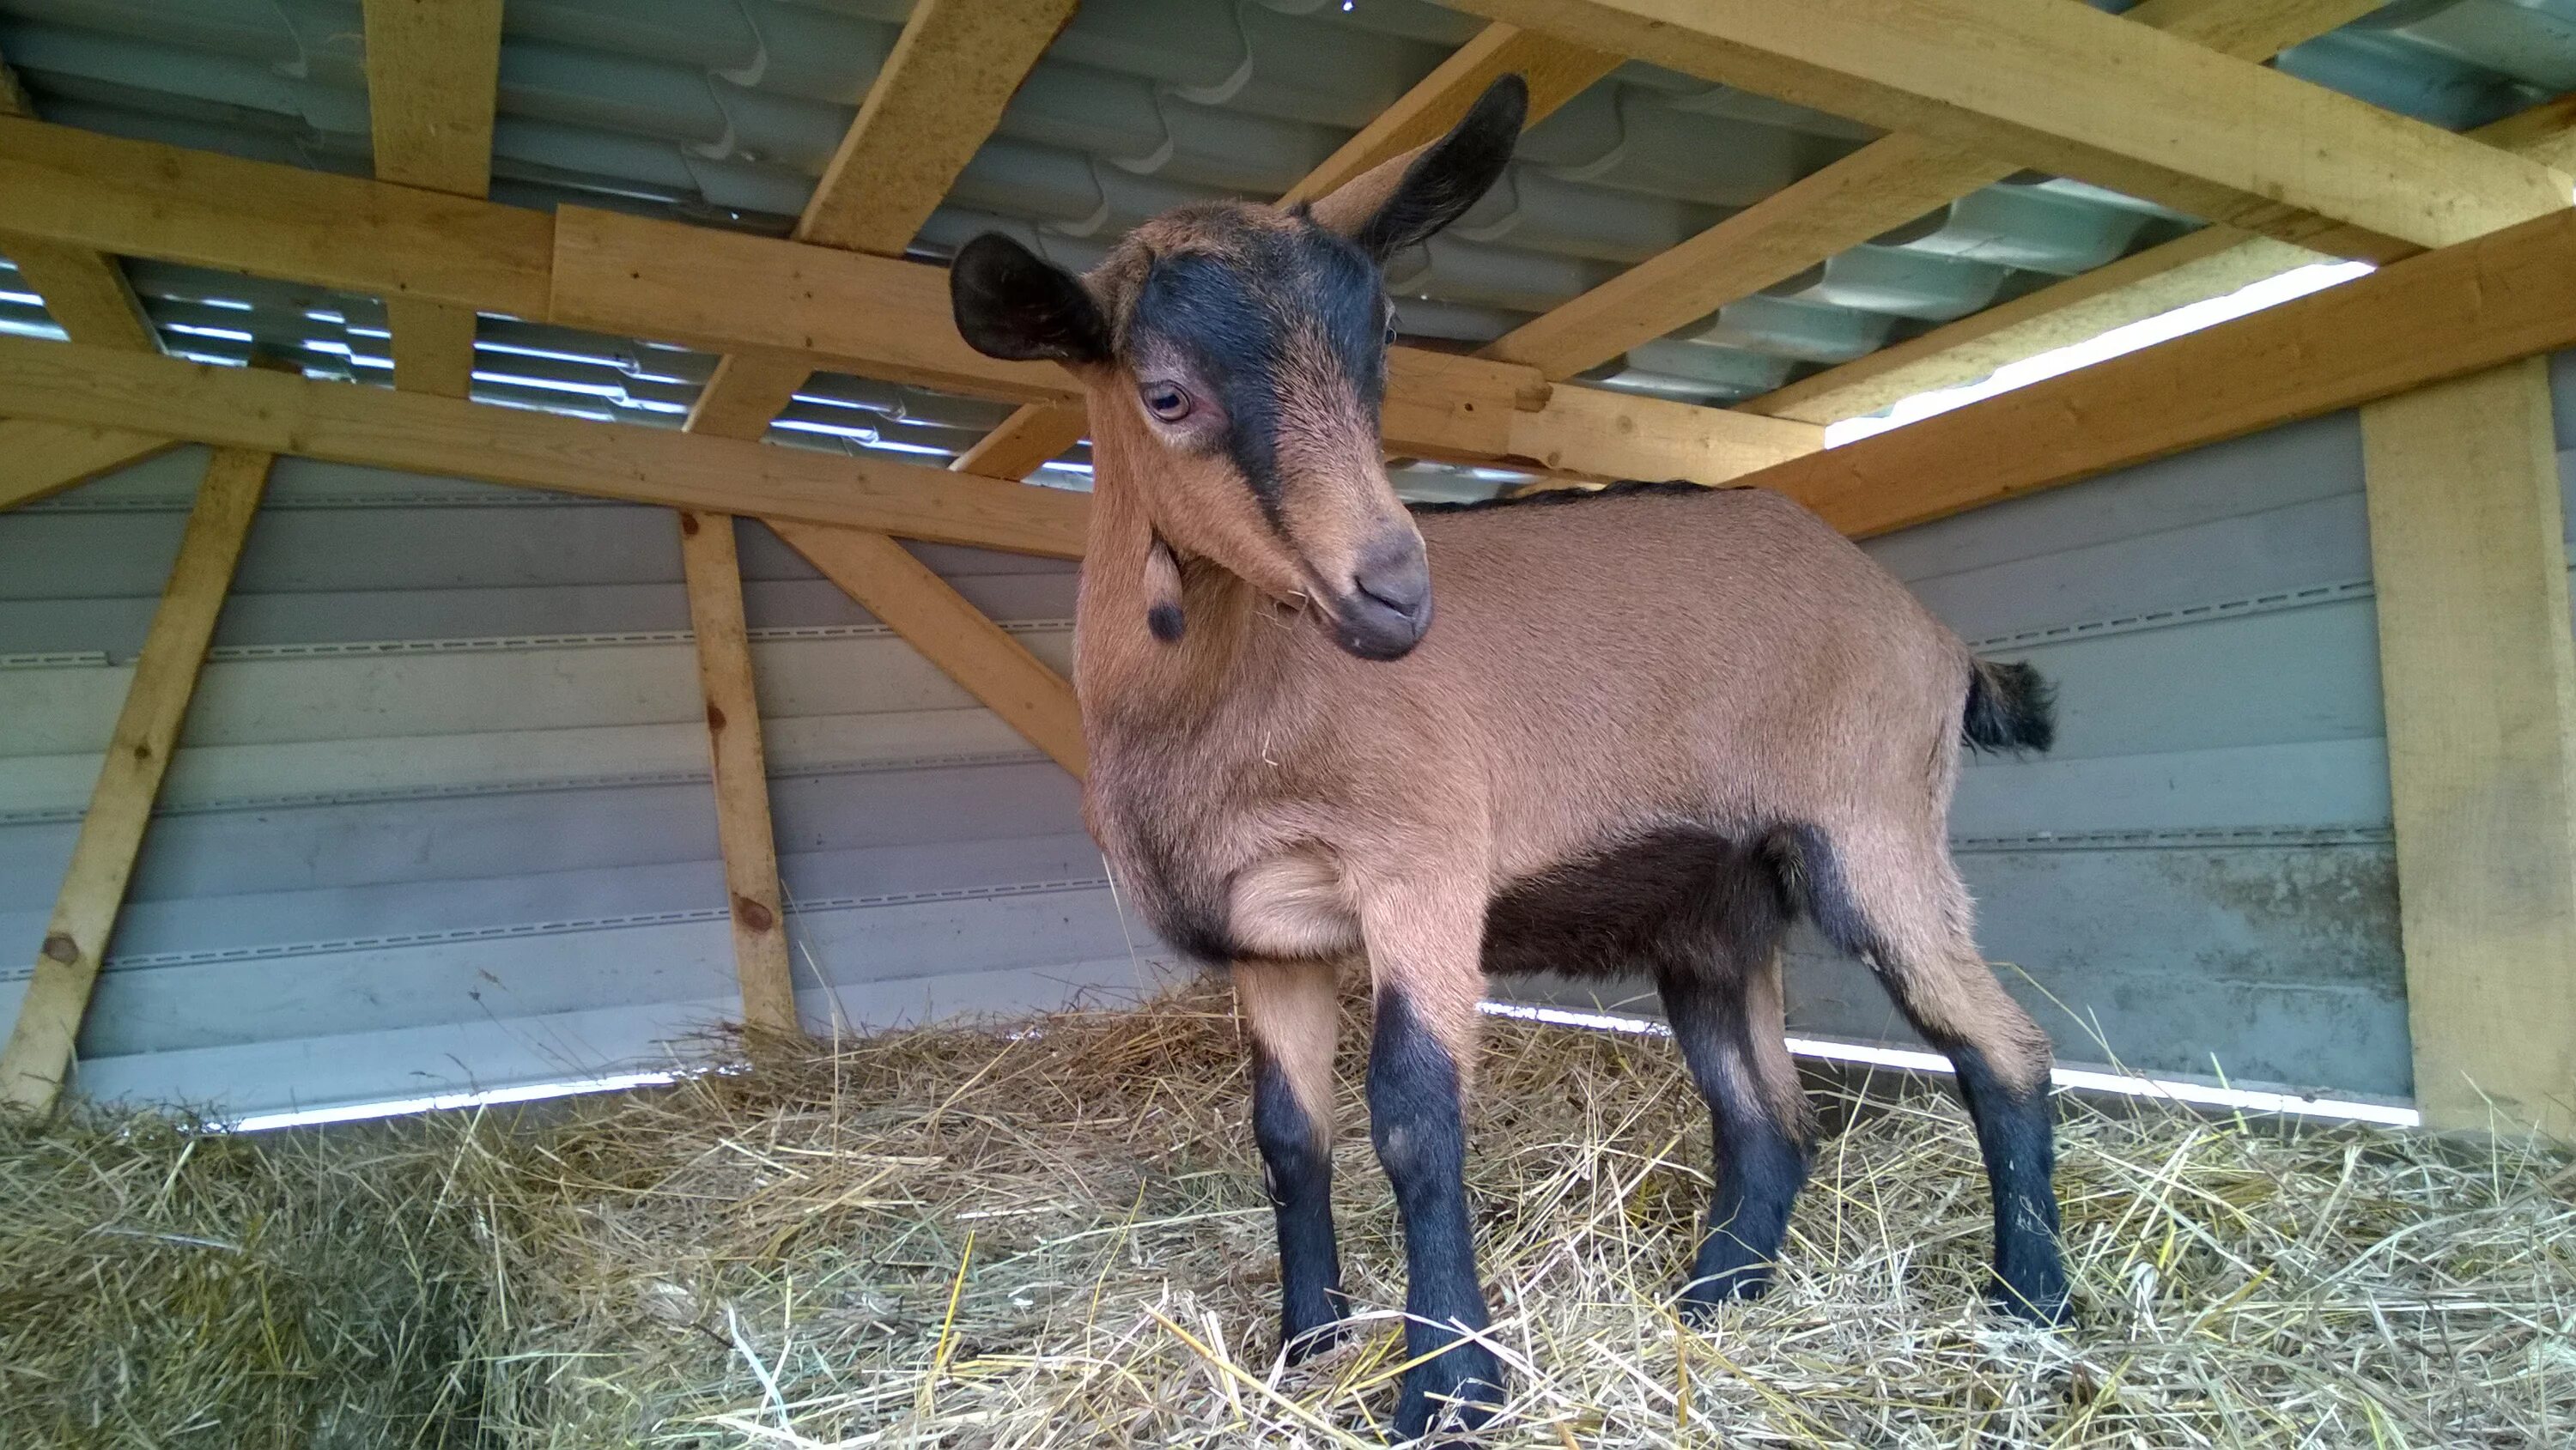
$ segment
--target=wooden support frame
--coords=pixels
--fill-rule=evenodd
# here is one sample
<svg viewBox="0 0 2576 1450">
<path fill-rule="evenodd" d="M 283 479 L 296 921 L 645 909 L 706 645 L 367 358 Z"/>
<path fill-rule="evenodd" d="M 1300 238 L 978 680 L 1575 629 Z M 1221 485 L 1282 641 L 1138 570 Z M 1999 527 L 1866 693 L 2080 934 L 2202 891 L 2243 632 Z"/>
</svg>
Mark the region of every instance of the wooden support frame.
<svg viewBox="0 0 2576 1450">
<path fill-rule="evenodd" d="M 2576 651 L 2571 651 L 2568 564 L 2546 359 L 2533 358 L 2364 406 L 2361 415 L 2417 1104 L 2430 1128 L 2535 1130 L 2561 1141 L 2576 1141 Z"/>
<path fill-rule="evenodd" d="M 1384 161 L 1439 138 L 1494 81 L 1505 74 L 1520 72 L 1530 89 L 1526 124 L 1535 124 L 1614 69 L 1621 58 L 1498 23 L 1487 26 L 1277 200 L 1282 207 L 1313 200 Z M 1087 409 L 1078 401 L 1028 403 L 952 464 L 958 471 L 1012 479 L 1023 478 L 1076 444 L 1087 429 Z"/>
<path fill-rule="evenodd" d="M 0 118 L 0 227 L 107 250 L 495 312 L 733 352 L 805 353 L 813 366 L 1020 402 L 1074 400 L 1071 378 L 1052 364 L 999 362 L 976 353 L 955 334 L 943 269 L 816 246 L 570 207 L 546 214 L 371 181 L 90 134 L 42 123 Z M 1597 477 L 1689 478 L 1714 484 L 1821 445 L 1814 426 L 1578 386 L 1553 387 L 1535 369 L 1411 348 L 1392 353 L 1384 430 L 1390 450 L 1419 457 L 1532 464 Z"/>
<path fill-rule="evenodd" d="M 0 1102 L 39 1114 L 51 1112 L 71 1068 L 79 1025 L 89 1002 L 163 776 L 174 751 L 205 653 L 268 477 L 272 457 L 257 451 L 222 449 L 213 454 L 114 729 L 37 959 L 35 973 L 5 1049 L 0 1049 Z"/>
<path fill-rule="evenodd" d="M 503 8 L 501 0 L 365 0 L 363 11 L 369 105 L 376 175 L 386 181 L 478 199 L 488 195 Z M 474 311 L 392 294 L 386 297 L 396 387 L 459 399 L 470 395 L 477 321 Z"/>
<path fill-rule="evenodd" d="M 1483 355 L 1534 365 L 1553 378 L 1574 375 L 1667 333 L 2013 174 L 2019 166 L 1916 136 L 1884 136 L 1504 336 L 1483 350 Z M 2221 0 L 2149 0 L 2123 17 L 2255 62 L 2371 10 L 2384 0 L 2297 0 L 2252 7 Z"/>
<path fill-rule="evenodd" d="M 54 322 L 75 342 L 159 351 L 159 340 L 116 260 L 95 250 L 28 236 L 0 232 L 0 249 L 18 269 L 21 280 L 41 298 Z M 0 60 L 0 116 L 32 117 L 34 113 L 13 71 Z"/>
<path fill-rule="evenodd" d="M 110 472 L 150 458 L 175 445 L 169 438 L 110 428 L 22 419 L 0 419 L 0 511 L 43 499 Z"/>
<path fill-rule="evenodd" d="M 2181 38 L 2064 0 L 1842 0 L 1786 7 L 1767 0 L 1460 0 L 1460 8 L 1953 147 L 2157 201 L 2177 210 L 2340 255 L 2385 261 L 2470 238 L 2568 203 L 2567 175 Z"/>
<path fill-rule="evenodd" d="M 734 519 L 730 515 L 681 510 L 677 518 L 707 729 L 732 943 L 746 1026 L 764 1035 L 792 1036 L 801 1032 L 794 991 L 768 793 L 768 779 L 744 613 Z"/>
</svg>

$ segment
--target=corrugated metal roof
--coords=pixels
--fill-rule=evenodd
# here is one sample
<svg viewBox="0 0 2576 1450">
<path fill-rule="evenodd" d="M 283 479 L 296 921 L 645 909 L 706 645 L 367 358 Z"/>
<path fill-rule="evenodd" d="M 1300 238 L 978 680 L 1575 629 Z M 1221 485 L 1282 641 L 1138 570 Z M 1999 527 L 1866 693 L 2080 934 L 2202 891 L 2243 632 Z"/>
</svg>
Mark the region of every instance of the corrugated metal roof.
<svg viewBox="0 0 2576 1450">
<path fill-rule="evenodd" d="M 1188 200 L 1283 191 L 1482 27 L 1480 20 L 1413 0 L 1086 0 L 915 244 L 938 257 L 985 228 L 1006 230 L 1068 266 L 1087 267 L 1134 222 Z M 906 0 L 509 0 L 493 156 L 495 200 L 540 208 L 565 200 L 780 234 L 799 211 L 899 31 Z M 1405 329 L 1419 340 L 1480 344 L 1855 149 L 1875 134 L 1855 123 L 1631 62 L 1531 130 L 1508 177 L 1457 226 L 1390 270 Z M 0 46 L 46 119 L 114 134 L 353 174 L 372 168 L 356 0 L 0 0 Z M 2026 175 L 1990 187 L 1595 369 L 1595 382 L 1692 401 L 1734 402 L 2190 230 L 2192 218 L 2062 179 Z M 2405 0 L 2283 55 L 2283 70 L 2447 127 L 2474 126 L 2576 86 L 2576 0 Z M 298 343 L 317 369 L 387 379 L 382 306 L 373 299 L 159 264 L 135 264 L 133 281 L 175 351 L 233 359 L 257 341 Z M 703 353 L 487 317 L 479 339 L 478 397 L 675 426 L 714 362 Z M 953 454 L 1007 411 L 992 403 L 819 374 L 772 436 L 780 441 L 936 455 Z M 1475 495 L 1506 474 L 1425 469 L 1406 480 L 1414 492 Z M 41 311 L 18 290 L 0 300 L 0 330 L 44 330 Z"/>
</svg>

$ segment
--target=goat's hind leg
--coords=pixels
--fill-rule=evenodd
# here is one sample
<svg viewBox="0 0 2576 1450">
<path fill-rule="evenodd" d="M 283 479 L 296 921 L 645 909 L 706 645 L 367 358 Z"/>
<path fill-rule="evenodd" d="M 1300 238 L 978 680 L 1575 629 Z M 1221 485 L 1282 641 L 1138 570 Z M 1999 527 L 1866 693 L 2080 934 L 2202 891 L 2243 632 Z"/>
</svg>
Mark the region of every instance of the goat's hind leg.
<svg viewBox="0 0 2576 1450">
<path fill-rule="evenodd" d="M 1321 962 L 1244 962 L 1231 971 L 1251 1042 L 1254 1129 L 1273 1206 L 1280 1252 L 1282 1346 L 1289 1363 L 1298 1362 L 1338 1342 L 1346 1311 L 1330 1203 L 1334 1117 L 1333 1058 L 1339 1023 L 1335 965 Z"/>
<path fill-rule="evenodd" d="M 1854 832 L 1835 836 L 1801 830 L 1797 838 L 1809 907 L 1826 935 L 1870 965 L 1915 1028 L 1953 1062 L 1957 1086 L 1973 1122 L 1993 1195 L 1996 1273 L 1987 1295 L 2004 1312 L 2046 1323 L 2063 1323 L 2068 1316 L 2068 1290 L 2059 1247 L 2050 1086 L 2051 1048 L 2045 1032 L 2005 990 L 1975 947 L 1970 927 L 1973 905 L 1937 832 Z"/>
<path fill-rule="evenodd" d="M 1681 1291 L 1683 1313 L 1700 1323 L 1726 1301 L 1757 1298 L 1770 1287 L 1795 1196 L 1807 1177 L 1812 1127 L 1808 1104 L 1785 1044 L 1776 926 L 1764 941 L 1731 940 L 1711 958 L 1660 963 L 1655 976 L 1677 1042 L 1712 1115 L 1715 1187 L 1691 1272 Z"/>
</svg>

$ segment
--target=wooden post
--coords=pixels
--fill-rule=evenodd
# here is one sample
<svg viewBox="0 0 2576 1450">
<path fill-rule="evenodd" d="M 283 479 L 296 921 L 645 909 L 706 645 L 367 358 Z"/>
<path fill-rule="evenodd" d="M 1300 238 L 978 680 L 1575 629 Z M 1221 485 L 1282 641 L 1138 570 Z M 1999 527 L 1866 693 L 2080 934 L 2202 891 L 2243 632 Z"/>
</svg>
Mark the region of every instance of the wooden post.
<svg viewBox="0 0 2576 1450">
<path fill-rule="evenodd" d="M 2546 360 L 2533 358 L 2364 406 L 2362 416 L 2417 1103 L 2431 1128 L 2534 1128 L 2561 1140 L 2576 1139 L 2576 655 L 2571 655 L 2569 589 Z"/>
<path fill-rule="evenodd" d="M 268 476 L 271 454 L 222 448 L 213 453 L 163 596 L 134 669 L 15 1027 L 0 1057 L 0 1101 L 41 1114 L 52 1110 L 71 1068 L 79 1025 L 89 1002 L 163 776 L 178 737 L 208 643 Z"/>
<path fill-rule="evenodd" d="M 750 660 L 733 516 L 682 510 L 677 515 L 705 711 L 736 964 L 746 1026 L 773 1034 L 799 1033 L 771 820 L 765 760 Z"/>
</svg>

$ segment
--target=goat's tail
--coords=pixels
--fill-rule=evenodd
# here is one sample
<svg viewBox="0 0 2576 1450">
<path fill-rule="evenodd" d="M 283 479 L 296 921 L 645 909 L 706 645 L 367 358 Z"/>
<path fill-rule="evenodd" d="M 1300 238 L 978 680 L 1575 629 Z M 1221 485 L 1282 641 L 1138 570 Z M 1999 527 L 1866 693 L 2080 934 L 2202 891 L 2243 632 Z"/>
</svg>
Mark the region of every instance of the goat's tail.
<svg viewBox="0 0 2576 1450">
<path fill-rule="evenodd" d="M 1969 745 L 1983 751 L 2026 750 L 2045 752 L 2053 745 L 2055 730 L 2054 689 L 2030 664 L 1972 659 L 1962 722 L 1963 737 Z"/>
</svg>

